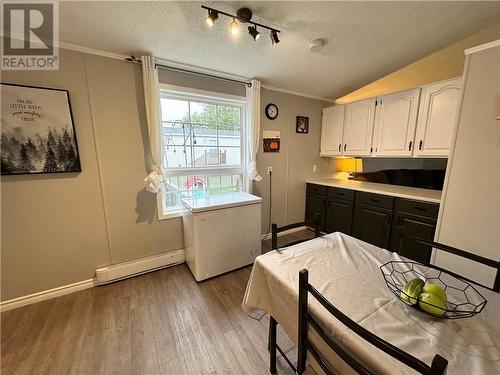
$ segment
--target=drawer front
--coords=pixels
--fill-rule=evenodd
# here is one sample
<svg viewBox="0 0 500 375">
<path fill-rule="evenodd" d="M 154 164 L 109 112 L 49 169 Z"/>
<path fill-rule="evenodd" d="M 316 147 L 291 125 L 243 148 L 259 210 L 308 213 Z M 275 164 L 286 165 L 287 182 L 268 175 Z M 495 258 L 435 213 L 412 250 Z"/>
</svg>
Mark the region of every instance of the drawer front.
<svg viewBox="0 0 500 375">
<path fill-rule="evenodd" d="M 309 184 L 308 182 L 306 189 L 306 193 L 309 194 L 321 195 L 326 197 L 327 191 L 327 186 L 313 184 Z"/>
<path fill-rule="evenodd" d="M 398 198 L 396 204 L 396 211 L 401 212 L 409 213 L 426 217 L 435 218 L 438 216 L 439 204 L 436 204 L 418 201 L 400 198 Z"/>
<path fill-rule="evenodd" d="M 328 197 L 329 199 L 334 198 L 340 199 L 353 202 L 354 198 L 354 192 L 355 191 L 346 189 L 330 187 L 328 189 Z"/>
<path fill-rule="evenodd" d="M 363 192 L 356 192 L 356 202 L 357 202 L 373 206 L 378 207 L 384 208 L 392 210 L 393 209 L 394 199 L 393 197 L 382 195 Z"/>
</svg>

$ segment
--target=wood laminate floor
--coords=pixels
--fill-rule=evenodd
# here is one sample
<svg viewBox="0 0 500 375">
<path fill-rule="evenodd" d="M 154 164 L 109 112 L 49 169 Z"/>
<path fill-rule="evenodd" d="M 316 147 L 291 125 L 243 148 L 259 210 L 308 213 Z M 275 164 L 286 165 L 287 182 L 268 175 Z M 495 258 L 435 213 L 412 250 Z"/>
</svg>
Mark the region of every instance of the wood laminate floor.
<svg viewBox="0 0 500 375">
<path fill-rule="evenodd" d="M 104 286 L 89 289 L 5 312 L 1 314 L 1 375 L 22 374 L 48 374 L 55 375 L 78 374 L 170 374 L 174 375 L 237 374 L 268 374 L 268 361 L 267 340 L 269 319 L 266 314 L 259 322 L 243 313 L 241 305 L 251 266 L 199 283 L 194 280 L 186 263 Z M 292 359 L 296 359 L 296 351 L 291 341 L 280 331 L 277 341 Z M 309 230 L 281 237 L 280 242 L 312 236 Z M 279 356 L 278 374 L 294 374 Z M 263 252 L 270 250 L 270 241 L 263 241 Z"/>
</svg>

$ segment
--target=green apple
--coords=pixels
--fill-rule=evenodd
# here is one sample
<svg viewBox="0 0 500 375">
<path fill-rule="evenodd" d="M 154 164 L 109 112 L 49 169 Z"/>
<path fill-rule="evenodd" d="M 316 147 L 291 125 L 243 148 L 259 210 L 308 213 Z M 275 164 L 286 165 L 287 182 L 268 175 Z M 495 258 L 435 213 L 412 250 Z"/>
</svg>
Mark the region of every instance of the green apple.
<svg viewBox="0 0 500 375">
<path fill-rule="evenodd" d="M 442 301 L 442 299 L 435 295 L 431 293 L 421 293 L 419 297 L 419 305 L 422 310 L 430 314 L 440 316 L 445 314 L 447 307 L 446 303 Z"/>
<path fill-rule="evenodd" d="M 435 296 L 440 298 L 446 305 L 447 301 L 447 296 L 445 291 L 440 285 L 429 283 L 430 284 L 425 284 L 422 289 L 423 294 L 424 293 L 429 293 L 435 295 Z"/>
<path fill-rule="evenodd" d="M 418 278 L 416 278 L 406 283 L 400 294 L 402 300 L 406 303 L 410 305 L 415 305 L 421 292 L 424 285 L 424 281 Z"/>
</svg>

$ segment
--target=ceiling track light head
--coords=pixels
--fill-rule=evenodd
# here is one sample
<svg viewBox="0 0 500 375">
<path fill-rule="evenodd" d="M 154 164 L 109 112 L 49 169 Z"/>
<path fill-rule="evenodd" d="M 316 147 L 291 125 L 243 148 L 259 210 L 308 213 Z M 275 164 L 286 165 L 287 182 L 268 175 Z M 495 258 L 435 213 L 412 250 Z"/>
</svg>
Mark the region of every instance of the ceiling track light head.
<svg viewBox="0 0 500 375">
<path fill-rule="evenodd" d="M 261 35 L 260 32 L 257 31 L 257 27 L 255 26 L 248 26 L 248 31 L 249 33 L 255 41 L 260 38 Z"/>
<path fill-rule="evenodd" d="M 246 23 L 250 21 L 252 17 L 252 12 L 249 8 L 245 7 L 244 7 L 237 10 L 237 14 L 236 14 L 239 21 L 243 23 Z"/>
<path fill-rule="evenodd" d="M 235 36 L 236 35 L 239 33 L 239 27 L 237 22 L 234 17 L 229 26 L 229 31 L 230 29 L 231 34 Z"/>
<path fill-rule="evenodd" d="M 277 32 L 276 30 L 271 30 L 270 35 L 272 43 L 272 45 L 276 45 L 281 42 L 280 41 L 278 37 Z"/>
<path fill-rule="evenodd" d="M 208 9 L 208 15 L 206 19 L 207 24 L 212 27 L 217 19 L 218 19 L 218 13 L 217 11 L 212 9 Z"/>
</svg>

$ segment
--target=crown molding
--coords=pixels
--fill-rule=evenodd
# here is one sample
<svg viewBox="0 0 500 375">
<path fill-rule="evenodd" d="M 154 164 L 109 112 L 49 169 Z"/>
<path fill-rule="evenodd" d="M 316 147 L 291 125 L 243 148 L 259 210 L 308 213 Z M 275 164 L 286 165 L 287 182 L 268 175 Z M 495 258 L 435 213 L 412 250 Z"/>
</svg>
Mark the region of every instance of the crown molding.
<svg viewBox="0 0 500 375">
<path fill-rule="evenodd" d="M 475 53 L 492 48 L 500 46 L 500 39 L 493 41 L 477 46 L 467 49 L 466 48 L 464 52 L 466 56 L 467 55 Z"/>
<path fill-rule="evenodd" d="M 62 43 L 59 43 L 59 48 L 78 52 L 105 57 L 120 60 L 125 60 L 128 56 L 100 50 L 93 49 L 91 48 L 64 42 L 60 42 Z"/>
<path fill-rule="evenodd" d="M 334 99 L 317 96 L 301 92 L 299 92 L 291 90 L 284 89 L 277 87 L 276 87 L 263 84 L 260 86 L 268 90 L 280 92 L 293 95 L 319 100 L 327 102 L 334 103 L 335 101 Z"/>
</svg>

